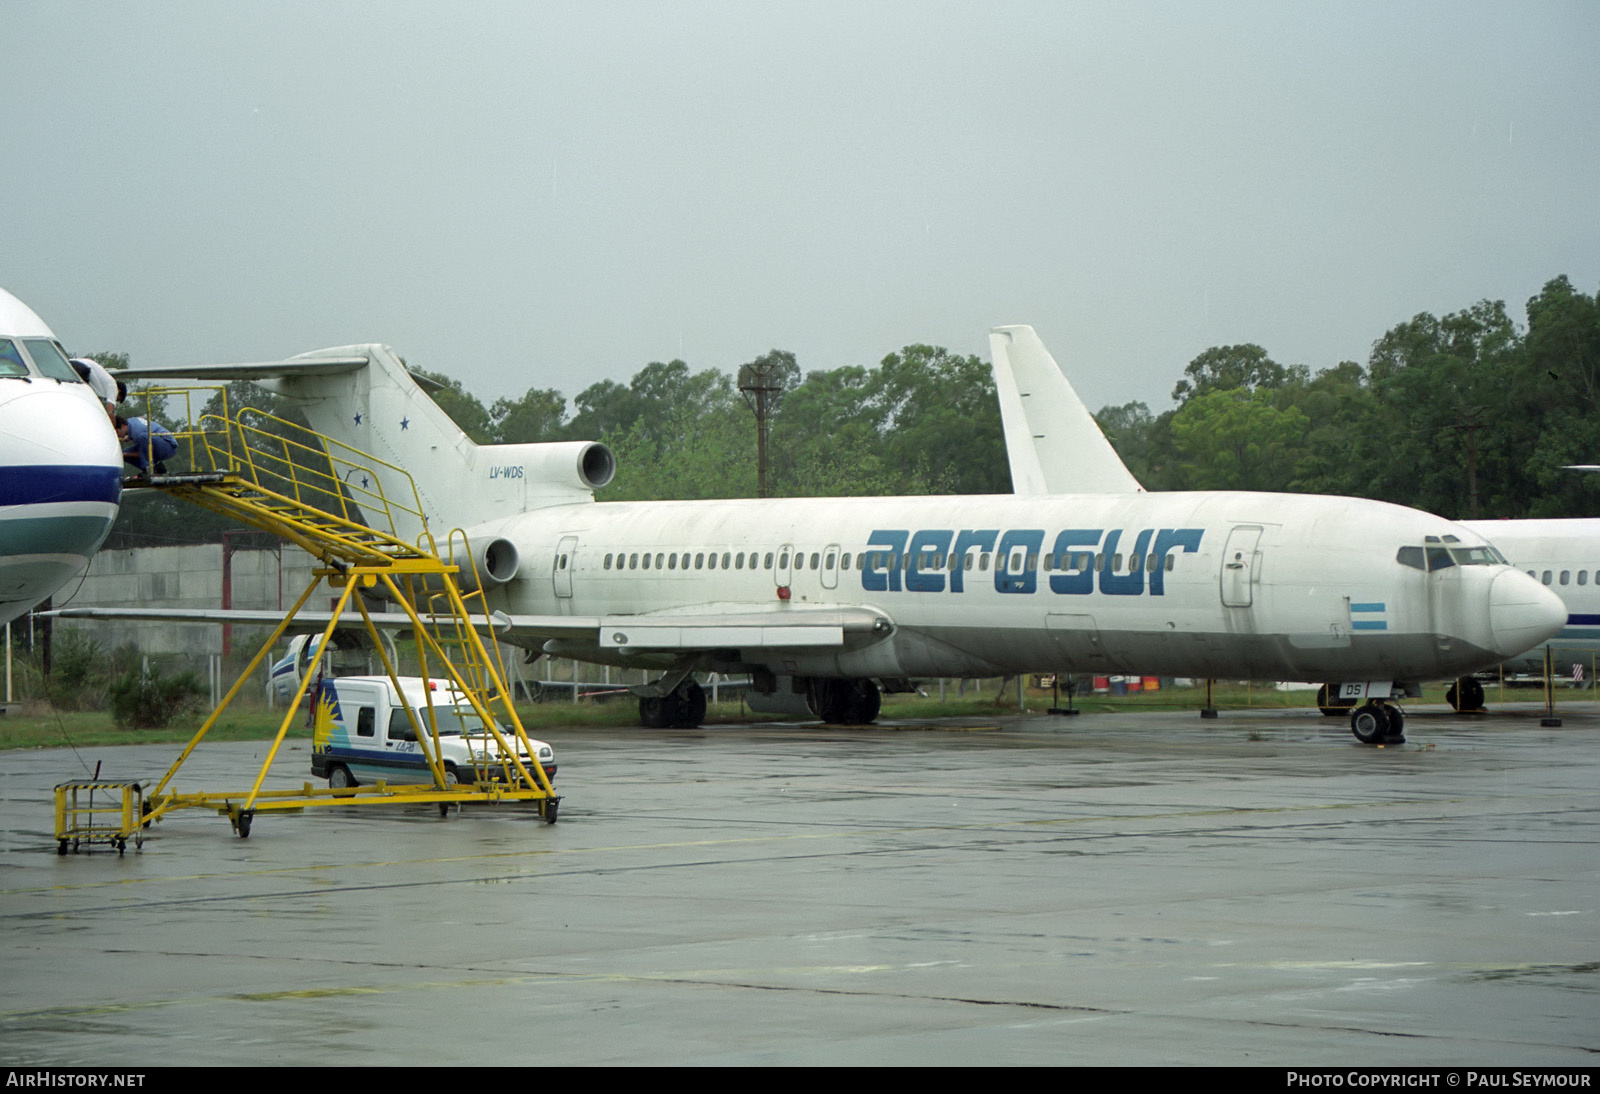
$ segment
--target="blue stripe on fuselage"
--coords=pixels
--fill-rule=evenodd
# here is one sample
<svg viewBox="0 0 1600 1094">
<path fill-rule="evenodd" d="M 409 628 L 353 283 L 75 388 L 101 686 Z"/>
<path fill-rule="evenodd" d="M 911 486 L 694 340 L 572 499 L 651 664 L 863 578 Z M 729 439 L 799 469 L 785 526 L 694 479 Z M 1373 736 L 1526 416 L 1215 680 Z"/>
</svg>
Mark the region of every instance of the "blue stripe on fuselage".
<svg viewBox="0 0 1600 1094">
<path fill-rule="evenodd" d="M 0 467 L 0 507 L 60 502 L 94 501 L 118 504 L 121 493 L 121 467 L 95 465 L 26 465 Z"/>
</svg>

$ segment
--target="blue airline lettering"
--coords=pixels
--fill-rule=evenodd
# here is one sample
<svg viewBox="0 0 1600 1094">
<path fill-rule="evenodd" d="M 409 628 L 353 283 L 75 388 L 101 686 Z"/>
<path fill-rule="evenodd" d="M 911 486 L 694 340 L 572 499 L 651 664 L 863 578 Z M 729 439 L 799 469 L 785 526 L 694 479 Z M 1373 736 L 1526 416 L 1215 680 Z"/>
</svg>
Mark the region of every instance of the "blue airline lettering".
<svg viewBox="0 0 1600 1094">
<path fill-rule="evenodd" d="M 1203 534 L 1203 529 L 1189 528 L 1187 529 L 1162 529 L 1157 532 L 1154 543 L 1153 552 L 1160 561 L 1157 567 L 1150 575 L 1150 594 L 1154 596 L 1164 595 L 1165 560 L 1169 552 L 1175 548 L 1181 547 L 1185 553 L 1197 553 Z"/>
<path fill-rule="evenodd" d="M 1078 572 L 1052 574 L 1049 581 L 1051 590 L 1056 593 L 1084 595 L 1092 593 L 1094 580 L 1092 557 L 1094 549 L 1098 547 L 1103 531 L 1099 529 L 1068 529 L 1058 533 L 1052 550 L 1057 560 L 1055 564 L 1058 569 L 1070 569 Z M 1080 570 L 1070 565 L 1070 558 L 1063 562 L 1064 553 L 1068 556 L 1077 553 L 1070 549 L 1077 547 L 1089 547 L 1091 552 L 1091 563 Z"/>
<path fill-rule="evenodd" d="M 898 553 L 904 550 L 908 533 L 904 530 L 874 530 L 868 541 L 868 551 L 865 565 L 860 569 L 863 589 L 869 591 L 901 591 L 901 577 L 898 561 Z M 878 554 L 873 551 L 874 547 L 887 548 L 882 554 L 886 556 L 881 563 Z M 879 570 L 881 564 L 885 569 Z"/>
<path fill-rule="evenodd" d="M 1033 529 L 1009 530 L 1001 537 L 995 556 L 994 585 L 997 592 L 1033 594 L 1037 587 L 1037 576 L 1035 567 L 1027 565 L 1026 559 L 1031 556 L 1036 560 L 1043 543 L 1044 531 Z M 1009 565 L 1011 553 L 1018 548 L 1025 548 L 1024 564 L 1020 572 L 1011 572 Z"/>
<path fill-rule="evenodd" d="M 994 586 L 997 592 L 1031 594 L 1037 591 L 1037 567 L 1026 566 L 1018 573 L 1008 566 L 1010 553 L 1020 548 L 1037 560 L 1047 534 L 1041 529 L 973 530 L 924 529 L 913 532 L 905 530 L 873 530 L 860 574 L 864 591 L 944 592 L 947 571 L 937 563 L 947 562 L 950 592 L 964 593 L 965 556 L 971 548 L 995 553 Z M 1135 534 L 1128 573 L 1117 573 L 1115 566 L 1123 529 L 1078 529 L 1062 529 L 1054 539 L 1049 590 L 1059 595 L 1087 595 L 1098 589 L 1103 595 L 1143 595 L 1148 572 L 1148 595 L 1163 596 L 1166 559 L 1173 550 L 1197 554 L 1205 532 L 1202 528 L 1144 529 Z M 1101 555 L 1099 566 L 1076 567 L 1073 557 L 1080 547 Z M 926 570 L 920 565 L 925 556 L 931 563 Z"/>
<path fill-rule="evenodd" d="M 982 554 L 990 551 L 999 533 L 999 529 L 987 529 L 983 530 L 963 530 L 957 535 L 952 552 L 959 560 L 958 565 L 950 572 L 950 585 L 952 593 L 960 593 L 964 591 L 965 558 L 969 549 L 976 547 Z"/>
<path fill-rule="evenodd" d="M 1109 530 L 1105 543 L 1103 561 L 1099 574 L 1099 588 L 1101 593 L 1109 595 L 1139 595 L 1144 592 L 1145 552 L 1153 532 L 1147 529 L 1139 532 L 1129 559 L 1129 571 L 1124 574 L 1115 573 L 1114 566 L 1117 560 L 1116 554 L 1122 532 L 1118 530 Z"/>
<path fill-rule="evenodd" d="M 949 530 L 919 530 L 912 535 L 907 549 L 908 559 L 905 575 L 905 586 L 908 591 L 919 592 L 942 592 L 945 586 L 945 576 L 942 569 L 932 565 L 926 572 L 919 567 L 924 554 L 930 557 L 930 563 L 937 563 L 947 552 L 953 532 Z"/>
</svg>

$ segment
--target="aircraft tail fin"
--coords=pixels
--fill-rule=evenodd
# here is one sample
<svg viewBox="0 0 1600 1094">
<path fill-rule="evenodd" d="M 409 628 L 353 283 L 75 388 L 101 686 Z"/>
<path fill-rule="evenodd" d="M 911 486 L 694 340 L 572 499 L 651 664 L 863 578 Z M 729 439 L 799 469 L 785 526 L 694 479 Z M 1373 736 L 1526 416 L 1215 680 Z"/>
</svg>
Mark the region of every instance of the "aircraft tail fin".
<svg viewBox="0 0 1600 1094">
<path fill-rule="evenodd" d="M 1014 491 L 1018 496 L 1063 493 L 1121 493 L 1143 491 L 1143 487 L 1127 468 L 1031 326 L 1017 325 L 992 328 L 990 336 L 991 355 Z"/>
<path fill-rule="evenodd" d="M 431 398 L 388 345 L 360 344 L 314 351 L 283 361 L 238 365 L 204 365 L 132 370 L 128 375 L 138 378 L 177 377 L 215 381 L 253 379 L 299 406 L 313 429 L 339 443 L 406 470 L 415 483 L 422 509 L 437 540 L 443 543 L 451 528 L 467 528 L 543 506 L 593 500 L 593 491 L 607 484 L 615 471 L 614 457 L 604 445 L 582 441 L 503 445 L 476 445 Z M 422 529 L 396 516 L 396 533 L 413 541 Z"/>
</svg>

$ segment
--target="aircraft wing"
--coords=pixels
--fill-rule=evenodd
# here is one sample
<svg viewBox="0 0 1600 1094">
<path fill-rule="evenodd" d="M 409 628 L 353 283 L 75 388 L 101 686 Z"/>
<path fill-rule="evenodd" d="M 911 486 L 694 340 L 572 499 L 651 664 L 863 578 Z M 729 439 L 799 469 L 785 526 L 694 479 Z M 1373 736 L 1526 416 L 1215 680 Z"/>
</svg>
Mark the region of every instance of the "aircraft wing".
<svg viewBox="0 0 1600 1094">
<path fill-rule="evenodd" d="M 496 611 L 492 618 L 495 634 L 502 639 L 529 636 L 597 642 L 602 648 L 679 650 L 764 647 L 827 647 L 843 645 L 845 633 L 887 632 L 889 621 L 879 613 L 866 608 L 796 607 L 761 611 L 662 613 L 644 615 L 584 616 L 508 614 Z M 271 610 L 69 607 L 42 613 L 54 618 L 73 619 L 278 626 L 284 613 Z M 300 611 L 289 633 L 322 632 L 332 616 L 329 611 Z M 373 623 L 381 628 L 410 629 L 411 618 L 402 612 L 368 612 Z M 339 630 L 365 627 L 359 612 L 351 609 L 341 615 Z M 487 629 L 480 619 L 478 629 Z"/>
<path fill-rule="evenodd" d="M 790 607 L 757 611 L 684 613 L 608 616 L 599 619 L 599 645 L 605 649 L 693 650 L 727 648 L 837 647 L 843 644 L 846 633 L 886 633 L 890 625 L 886 616 L 866 608 L 817 607 Z M 514 628 L 519 617 L 512 617 Z"/>
</svg>

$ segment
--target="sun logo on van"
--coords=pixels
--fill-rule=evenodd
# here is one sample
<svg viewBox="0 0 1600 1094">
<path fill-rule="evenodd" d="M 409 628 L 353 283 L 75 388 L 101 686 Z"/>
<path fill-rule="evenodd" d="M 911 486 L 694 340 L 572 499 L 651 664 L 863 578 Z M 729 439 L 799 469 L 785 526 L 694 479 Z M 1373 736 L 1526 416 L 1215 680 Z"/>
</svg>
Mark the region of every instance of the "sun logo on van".
<svg viewBox="0 0 1600 1094">
<path fill-rule="evenodd" d="M 331 684 L 324 684 L 319 694 L 313 726 L 313 751 L 324 751 L 329 747 L 334 727 L 339 718 L 336 693 Z"/>
</svg>

